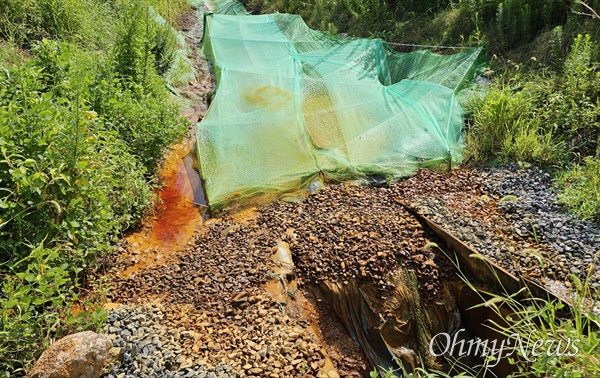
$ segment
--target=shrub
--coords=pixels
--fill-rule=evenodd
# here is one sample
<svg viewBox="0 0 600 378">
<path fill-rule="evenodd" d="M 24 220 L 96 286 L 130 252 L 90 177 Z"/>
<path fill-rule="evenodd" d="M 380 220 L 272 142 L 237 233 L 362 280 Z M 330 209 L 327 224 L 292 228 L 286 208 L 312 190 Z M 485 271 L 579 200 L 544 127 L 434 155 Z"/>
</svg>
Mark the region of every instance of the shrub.
<svg viewBox="0 0 600 378">
<path fill-rule="evenodd" d="M 179 117 L 180 109 L 165 88 L 165 80 L 157 75 L 153 67 L 149 67 L 143 82 L 138 82 L 113 71 L 114 64 L 107 57 L 78 49 L 74 46 L 63 42 L 43 41 L 35 50 L 35 65 L 44 71 L 42 79 L 50 90 L 60 96 L 67 96 L 74 100 L 74 96 L 85 99 L 88 107 L 100 117 L 102 130 L 115 132 L 125 143 L 123 148 L 136 157 L 145 167 L 148 178 L 153 174 L 167 147 L 181 137 L 185 129 L 185 121 Z"/>
<path fill-rule="evenodd" d="M 112 30 L 101 43 L 89 42 L 90 30 L 100 31 L 107 25 L 119 25 L 108 17 L 94 20 L 94 9 L 117 10 L 120 3 L 111 1 L 31 0 L 20 2 L 0 0 L 0 35 L 8 32 L 22 33 L 20 43 L 34 47 L 28 53 L 10 44 L 0 43 L 0 278 L 2 282 L 0 297 L 0 377 L 20 376 L 53 338 L 72 331 L 98 327 L 104 316 L 103 311 L 74 313 L 70 308 L 76 300 L 80 276 L 96 255 L 110 249 L 113 236 L 135 224 L 152 204 L 156 168 L 166 148 L 183 134 L 186 125 L 179 115 L 179 108 L 166 88 L 166 82 L 156 71 L 169 69 L 168 51 L 169 37 L 151 33 L 139 36 L 134 45 L 144 49 L 132 54 L 131 64 L 140 69 L 133 76 L 116 68 L 123 68 L 112 51 L 116 51 Z M 67 17 L 68 23 L 57 25 L 38 19 L 40 5 L 49 7 L 43 17 Z M 63 37 L 63 41 L 43 39 L 38 43 L 33 40 L 44 36 Z M 101 8 L 81 8 L 78 15 L 69 6 L 77 7 L 92 4 Z M 3 3 L 9 3 L 11 9 L 2 8 Z"/>
<path fill-rule="evenodd" d="M 70 333 L 99 327 L 105 320 L 106 313 L 100 309 L 90 312 L 83 311 L 76 314 L 71 311 L 71 307 L 77 298 L 75 291 L 78 285 L 71 280 L 81 272 L 81 268 L 74 268 L 66 263 L 61 263 L 61 248 L 47 248 L 40 244 L 32 249 L 29 256 L 15 264 L 11 273 L 3 275 L 0 302 L 0 377 L 10 377 L 12 373 L 22 377 L 32 361 L 36 358 L 39 352 L 47 347 L 53 338 Z"/>
<path fill-rule="evenodd" d="M 163 75 L 168 71 L 172 64 L 177 48 L 177 40 L 172 30 L 158 15 L 150 6 L 148 1 L 142 0 L 131 1 L 120 5 L 119 30 L 113 50 L 115 64 L 114 68 L 116 73 L 128 81 L 144 85 L 149 79 L 153 72 Z"/>
<path fill-rule="evenodd" d="M 118 230 L 132 222 L 150 202 L 151 191 L 144 179 L 145 170 L 114 132 L 106 129 L 104 122 L 81 98 L 56 97 L 51 91 L 44 91 L 40 71 L 26 66 L 3 71 L 0 75 L 0 135 L 1 142 L 0 179 L 3 188 L 0 200 L 4 221 L 1 230 L 0 255 L 5 262 L 19 258 L 27 253 L 28 245 L 37 245 L 45 239 L 50 247 L 54 245 L 68 246 L 79 253 L 96 249 L 101 245 L 109 245 L 104 235 Z M 116 207 L 114 199 L 119 199 Z"/>
<path fill-rule="evenodd" d="M 153 175 L 166 149 L 180 138 L 185 130 L 186 123 L 179 115 L 179 108 L 165 91 L 164 81 L 155 76 L 147 83 L 145 89 L 138 83 L 125 85 L 114 77 L 108 76 L 92 84 L 92 91 L 90 101 L 90 106 L 105 118 L 105 127 L 116 132 L 122 140 L 126 142 L 127 148 L 145 167 L 149 175 Z"/>
</svg>

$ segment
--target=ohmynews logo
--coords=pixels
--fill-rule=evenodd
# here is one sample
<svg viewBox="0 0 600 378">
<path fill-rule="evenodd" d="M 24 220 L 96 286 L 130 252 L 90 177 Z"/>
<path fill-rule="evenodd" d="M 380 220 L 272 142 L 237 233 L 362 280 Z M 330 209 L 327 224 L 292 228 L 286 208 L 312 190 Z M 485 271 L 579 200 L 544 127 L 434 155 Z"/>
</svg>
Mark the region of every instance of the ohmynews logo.
<svg viewBox="0 0 600 378">
<path fill-rule="evenodd" d="M 532 333 L 530 333 L 525 343 L 519 334 L 514 333 L 504 340 L 483 340 L 478 338 L 469 340 L 458 340 L 458 335 L 466 329 L 460 329 L 452 336 L 448 333 L 439 333 L 432 338 L 429 344 L 429 353 L 436 357 L 444 355 L 457 356 L 478 356 L 484 358 L 487 367 L 493 367 L 497 365 L 502 358 L 506 358 L 512 356 L 518 349 L 521 357 L 525 358 L 528 362 L 534 362 L 539 357 L 543 355 L 550 356 L 575 356 L 579 351 L 577 344 L 581 340 L 568 338 L 559 340 L 547 339 L 545 340 L 539 339 L 532 342 Z M 441 349 L 438 352 L 434 351 L 434 345 Z"/>
</svg>

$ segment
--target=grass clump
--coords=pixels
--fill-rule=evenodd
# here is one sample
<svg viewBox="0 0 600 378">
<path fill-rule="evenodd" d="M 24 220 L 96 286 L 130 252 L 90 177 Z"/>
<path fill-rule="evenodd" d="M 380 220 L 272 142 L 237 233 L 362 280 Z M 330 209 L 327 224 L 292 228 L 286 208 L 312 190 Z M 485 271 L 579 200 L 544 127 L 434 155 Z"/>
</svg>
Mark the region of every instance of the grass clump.
<svg viewBox="0 0 600 378">
<path fill-rule="evenodd" d="M 574 40 L 560 73 L 541 71 L 506 75 L 510 77 L 506 82 L 500 81 L 489 86 L 484 96 L 474 97 L 469 105 L 472 116 L 466 138 L 466 160 L 475 163 L 485 163 L 491 160 L 497 160 L 501 162 L 524 161 L 555 168 L 564 173 L 558 173 L 559 202 L 567 206 L 576 216 L 591 220 L 600 220 L 599 178 L 600 130 L 600 66 L 593 58 L 598 50 L 598 44 L 588 35 L 578 35 Z"/>
<path fill-rule="evenodd" d="M 581 218 L 600 222 L 600 158 L 587 157 L 582 164 L 578 164 L 573 166 L 568 170 L 559 175 L 557 181 L 562 188 L 558 196 L 559 203 L 567 206 L 577 216 Z"/>
<path fill-rule="evenodd" d="M 532 298 L 519 300 L 513 295 L 496 295 L 485 292 L 483 298 L 493 297 L 476 307 L 484 306 L 490 308 L 507 323 L 501 324 L 491 321 L 490 327 L 509 340 L 508 347 L 503 355 L 518 370 L 510 377 L 594 377 L 600 375 L 600 360 L 598 356 L 600 345 L 600 335 L 597 327 L 600 320 L 596 307 L 600 297 L 598 292 L 590 288 L 587 281 L 582 282 L 573 276 L 575 290 L 571 296 L 572 307 L 566 308 L 566 304 L 555 300 L 539 298 Z M 512 313 L 509 317 L 501 315 L 508 312 Z"/>
<path fill-rule="evenodd" d="M 466 137 L 467 146 L 465 159 L 478 162 L 485 162 L 492 159 L 498 159 L 503 161 L 514 160 L 520 160 L 548 164 L 561 160 L 564 151 L 560 143 L 552 137 L 554 131 L 548 128 L 537 118 L 532 117 L 535 108 L 531 98 L 531 94 L 525 91 L 515 91 L 510 84 L 499 84 L 488 89 L 485 97 L 476 98 L 468 105 L 472 113 L 472 123 Z"/>
<path fill-rule="evenodd" d="M 554 73 L 543 72 L 514 75 L 506 82 L 500 82 L 490 85 L 484 96 L 475 97 L 468 106 L 472 114 L 472 120 L 467 135 L 466 158 L 472 162 L 483 163 L 495 159 L 502 161 L 516 160 L 548 165 L 563 166 L 580 156 L 589 156 L 595 154 L 598 144 L 600 117 L 600 72 L 591 57 L 597 47 L 590 37 L 579 35 L 573 42 L 570 53 L 564 64 L 562 76 Z"/>
</svg>

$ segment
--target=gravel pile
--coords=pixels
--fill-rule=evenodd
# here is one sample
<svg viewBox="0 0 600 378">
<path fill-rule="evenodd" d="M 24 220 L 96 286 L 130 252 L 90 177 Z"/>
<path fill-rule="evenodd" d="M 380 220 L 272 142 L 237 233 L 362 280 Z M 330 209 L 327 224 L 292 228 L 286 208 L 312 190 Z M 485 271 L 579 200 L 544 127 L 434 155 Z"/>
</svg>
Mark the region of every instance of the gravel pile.
<svg viewBox="0 0 600 378">
<path fill-rule="evenodd" d="M 328 186 L 299 203 L 277 202 L 259 210 L 258 223 L 270 232 L 272 239 L 281 238 L 290 244 L 296 266 L 302 279 L 315 283 L 325 281 L 346 283 L 351 279 L 373 283 L 384 293 L 394 287 L 386 279 L 387 274 L 396 271 L 399 263 L 415 270 L 419 279 L 419 287 L 423 292 L 434 296 L 438 293 L 441 275 L 446 273 L 446 259 L 424 248 L 434 237 L 425 231 L 418 221 L 400 205 L 390 200 L 390 191 L 386 188 L 376 188 L 343 184 Z"/>
<path fill-rule="evenodd" d="M 413 177 L 382 189 L 345 184 L 328 186 L 298 203 L 276 202 L 257 210 L 256 218 L 243 224 L 229 217 L 207 223 L 179 255 L 161 265 L 146 268 L 129 277 L 113 277 L 113 290 L 109 295 L 110 301 L 129 304 L 110 311 L 106 332 L 113 340 L 113 354 L 121 357 L 103 376 L 114 378 L 139 377 L 273 377 L 318 376 L 325 364 L 326 354 L 307 322 L 264 291 L 265 284 L 274 278 L 272 256 L 281 241 L 289 243 L 299 283 L 319 283 L 326 280 L 343 283 L 352 280 L 373 283 L 383 296 L 394 287 L 387 279 L 399 264 L 417 272 L 420 292 L 427 298 L 439 296 L 440 286 L 453 271 L 446 259 L 426 245 L 435 239 L 400 203 L 410 204 L 488 257 L 514 273 L 565 280 L 571 272 L 583 276 L 600 248 L 597 225 L 576 220 L 556 205 L 549 174 L 537 169 L 520 169 L 516 166 L 475 171 L 461 170 L 450 172 L 420 171 Z M 113 267 L 121 270 L 135 262 L 131 259 L 114 263 Z M 596 269 L 591 280 L 599 287 L 600 273 Z M 544 261 L 543 269 L 536 256 Z M 154 301 L 162 305 L 148 306 Z"/>
<path fill-rule="evenodd" d="M 258 293 L 266 282 L 270 268 L 271 248 L 276 244 L 270 244 L 264 236 L 266 232 L 257 226 L 236 223 L 230 217 L 208 225 L 200 233 L 195 235 L 189 245 L 177 260 L 139 272 L 135 276 L 124 278 L 115 278 L 114 283 L 118 288 L 111 295 L 112 301 L 145 302 L 149 297 L 160 298 L 163 303 L 183 305 L 189 304 L 200 310 L 214 311 L 218 309 L 231 312 L 236 308 L 232 300 L 237 296 Z"/>
<path fill-rule="evenodd" d="M 506 167 L 489 169 L 479 172 L 486 187 L 489 191 L 501 197 L 512 195 L 516 196 L 518 200 L 505 202 L 499 206 L 511 222 L 514 232 L 536 238 L 541 243 L 551 246 L 554 251 L 551 258 L 552 268 L 563 273 L 558 279 L 565 279 L 564 275 L 572 273 L 584 279 L 590 265 L 600 256 L 600 228 L 596 223 L 580 220 L 571 215 L 565 213 L 564 209 L 556 203 L 556 193 L 553 189 L 550 175 L 538 167 L 521 168 L 517 163 Z M 591 279 L 593 286 L 600 288 L 600 270 L 594 269 Z"/>
<path fill-rule="evenodd" d="M 573 272 L 583 279 L 600 248 L 597 224 L 578 220 L 565 213 L 561 207 L 555 204 L 556 194 L 551 187 L 551 179 L 548 173 L 538 168 L 520 169 L 516 164 L 505 167 L 474 171 L 460 170 L 451 172 L 421 171 L 411 178 L 392 185 L 392 197 L 415 207 L 422 213 L 453 233 L 463 241 L 513 273 L 540 279 L 545 277 L 565 282 Z M 591 276 L 592 285 L 599 287 L 600 273 L 596 269 Z M 541 257 L 543 265 L 539 261 Z"/>
<path fill-rule="evenodd" d="M 122 378 L 145 377 L 217 378 L 238 377 L 230 364 L 217 364 L 208 368 L 206 362 L 199 359 L 195 360 L 187 357 L 184 352 L 185 342 L 193 337 L 190 332 L 184 332 L 164 326 L 161 322 L 164 316 L 160 306 L 156 305 L 149 305 L 144 307 L 123 306 L 110 310 L 107 324 L 104 331 L 112 340 L 113 346 L 110 351 L 116 362 L 106 369 L 102 376 L 108 378 Z"/>
<path fill-rule="evenodd" d="M 240 376 L 273 377 L 317 376 L 325 362 L 325 356 L 315 338 L 307 321 L 288 314 L 282 304 L 273 300 L 263 289 L 272 268 L 271 258 L 273 246 L 264 229 L 256 224 L 243 224 L 234 222 L 230 217 L 208 225 L 201 233 L 196 235 L 190 247 L 175 261 L 140 272 L 128 278 L 114 278 L 115 289 L 109 296 L 112 301 L 123 303 L 146 303 L 154 299 L 160 300 L 163 305 L 161 324 L 166 327 L 175 340 L 179 340 L 180 349 L 175 352 L 186 368 L 206 367 L 207 372 L 217 372 L 218 366 L 231 366 L 232 371 Z M 219 374 L 232 374 L 224 367 Z M 109 334 L 116 334 L 115 329 L 108 327 Z"/>
</svg>

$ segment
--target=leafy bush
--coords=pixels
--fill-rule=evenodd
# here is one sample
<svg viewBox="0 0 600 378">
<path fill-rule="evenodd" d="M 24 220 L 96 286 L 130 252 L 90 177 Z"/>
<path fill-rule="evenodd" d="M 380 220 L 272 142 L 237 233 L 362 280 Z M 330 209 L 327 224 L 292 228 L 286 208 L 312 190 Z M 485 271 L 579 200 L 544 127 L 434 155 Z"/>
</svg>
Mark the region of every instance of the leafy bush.
<svg viewBox="0 0 600 378">
<path fill-rule="evenodd" d="M 179 108 L 168 96 L 165 90 L 163 81 L 155 76 L 148 82 L 144 89 L 140 84 L 134 83 L 126 85 L 114 77 L 109 76 L 93 83 L 90 101 L 90 106 L 105 118 L 105 128 L 115 131 L 126 144 L 130 153 L 135 154 L 138 159 L 146 168 L 147 173 L 152 175 L 160 162 L 166 148 L 182 136 L 186 125 L 185 121 L 179 117 Z"/>
<path fill-rule="evenodd" d="M 16 263 L 12 269 L 13 273 L 3 276 L 2 295 L 0 302 L 0 377 L 10 377 L 13 373 L 23 377 L 29 362 L 36 358 L 39 351 L 47 347 L 52 338 L 78 331 L 99 327 L 105 320 L 105 313 L 100 309 L 90 312 L 83 311 L 76 314 L 71 311 L 71 307 L 77 298 L 75 291 L 77 286 L 72 284 L 72 280 L 82 270 L 65 263 L 61 263 L 60 248 L 47 249 L 41 244 L 32 249 L 28 257 Z"/>
<path fill-rule="evenodd" d="M 0 255 L 5 260 L 17 259 L 28 244 L 36 245 L 45 240 L 83 250 L 99 246 L 107 232 L 114 232 L 136 219 L 150 202 L 151 191 L 144 179 L 145 169 L 115 132 L 108 129 L 103 119 L 86 104 L 84 99 L 75 94 L 72 98 L 56 96 L 51 90 L 45 90 L 41 72 L 32 67 L 18 67 L 0 73 L 0 137 L 2 141 L 0 167 L 0 178 L 4 193 L 0 202 L 5 222 L 1 230 Z M 113 199 L 119 199 L 120 206 L 115 206 Z"/>
<path fill-rule="evenodd" d="M 589 157 L 581 164 L 575 165 L 565 172 L 560 175 L 557 180 L 560 186 L 560 192 L 558 196 L 559 203 L 563 204 L 570 208 L 574 214 L 584 219 L 600 221 L 600 159 Z"/>
<path fill-rule="evenodd" d="M 158 76 L 153 66 L 148 67 L 145 76 L 140 76 L 137 81 L 128 76 L 123 77 L 118 68 L 120 63 L 104 56 L 79 50 L 75 46 L 63 43 L 44 41 L 34 51 L 35 55 L 34 64 L 45 72 L 42 78 L 48 87 L 57 95 L 85 98 L 87 105 L 102 118 L 102 130 L 113 131 L 126 143 L 124 148 L 146 167 L 147 177 L 153 174 L 167 147 L 179 138 L 185 129 L 185 123 L 179 116 L 180 108 L 171 98 L 169 93 L 165 88 L 165 80 Z M 144 55 L 137 55 L 131 59 L 144 60 Z"/>
<path fill-rule="evenodd" d="M 11 43 L 0 42 L 0 278 L 2 282 L 0 297 L 0 377 L 22 376 L 30 364 L 52 339 L 69 332 L 99 326 L 104 316 L 102 311 L 74 313 L 70 308 L 76 300 L 80 276 L 96 255 L 110 249 L 111 238 L 136 223 L 153 203 L 156 169 L 166 149 L 183 135 L 186 123 L 179 116 L 180 111 L 166 87 L 166 82 L 157 71 L 171 68 L 168 53 L 172 39 L 160 30 L 172 31 L 168 26 L 154 20 L 140 25 L 151 28 L 151 32 L 135 35 L 131 56 L 118 55 L 127 21 L 123 18 L 111 17 L 124 5 L 117 1 L 85 0 L 80 2 L 67 0 L 0 0 L 0 36 L 11 37 L 22 46 L 33 46 L 30 51 L 23 51 Z M 92 42 L 94 33 L 109 26 L 103 41 Z M 131 74 L 124 70 L 120 59 L 127 59 L 137 71 Z M 153 0 L 153 4 L 169 9 L 167 0 Z M 150 12 L 145 0 L 137 0 L 135 4 Z M 36 40 L 46 36 L 64 40 Z"/>
</svg>

